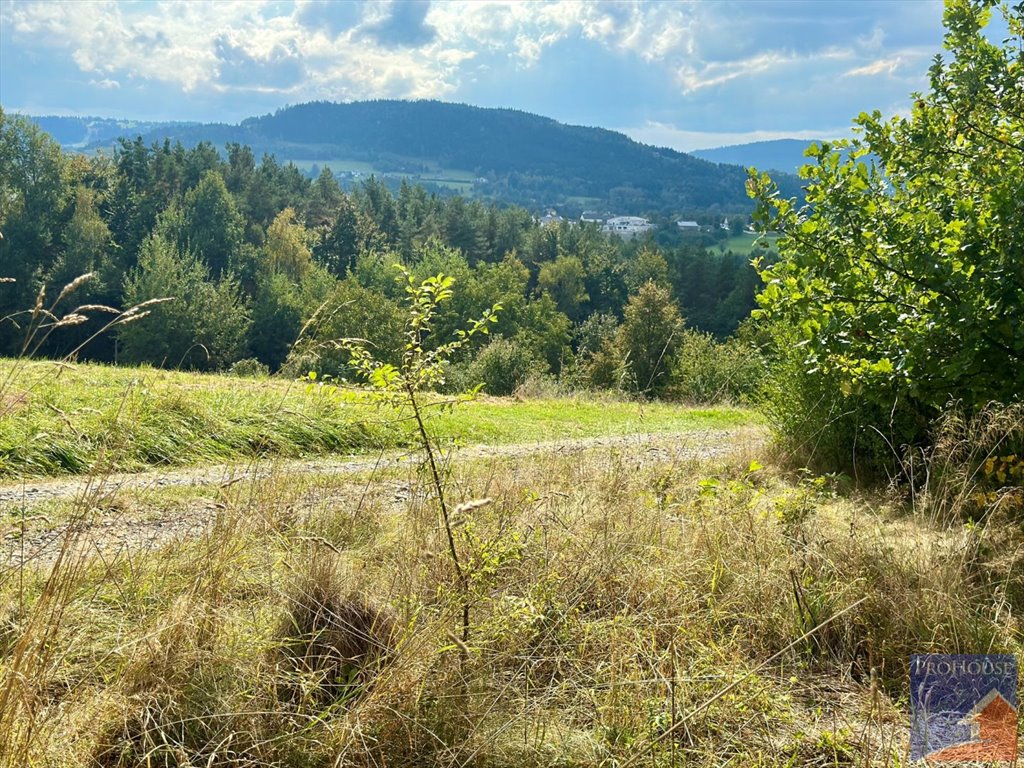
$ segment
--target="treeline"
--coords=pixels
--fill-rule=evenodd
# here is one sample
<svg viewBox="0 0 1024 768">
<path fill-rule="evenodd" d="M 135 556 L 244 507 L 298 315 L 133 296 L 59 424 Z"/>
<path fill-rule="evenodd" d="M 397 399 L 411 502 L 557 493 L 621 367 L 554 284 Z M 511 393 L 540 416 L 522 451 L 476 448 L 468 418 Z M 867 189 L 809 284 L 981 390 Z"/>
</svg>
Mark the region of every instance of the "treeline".
<svg viewBox="0 0 1024 768">
<path fill-rule="evenodd" d="M 79 355 L 91 359 L 210 370 L 306 368 L 342 374 L 347 360 L 329 342 L 342 336 L 368 339 L 385 359 L 400 353 L 403 293 L 394 265 L 400 262 L 419 279 L 441 272 L 455 277 L 455 299 L 437 320 L 434 338 L 443 338 L 485 307 L 503 305 L 489 348 L 472 350 L 458 364 L 464 374 L 488 372 L 491 390 L 508 390 L 530 375 L 561 375 L 588 385 L 628 386 L 642 391 L 667 392 L 683 338 L 705 344 L 733 333 L 752 308 L 758 279 L 746 256 L 711 252 L 692 243 L 658 247 L 656 239 L 621 241 L 590 225 L 539 226 L 527 210 L 452 197 L 442 198 L 405 182 L 395 194 L 373 177 L 346 193 L 327 169 L 314 180 L 266 155 L 258 162 L 249 148 L 232 142 L 222 156 L 209 142 L 188 149 L 180 144 L 122 140 L 113 155 L 69 155 L 32 122 L 0 113 L 0 276 L 15 280 L 0 286 L 0 353 L 21 353 L 26 323 L 34 306 L 47 307 L 63 287 L 85 273 L 93 276 L 62 300 L 64 313 L 84 304 L 83 320 L 46 337 L 38 353 L 60 356 L 77 347 L 107 320 L 103 307 L 122 308 L 169 296 L 173 300 L 149 306 L 150 316 L 92 340 Z M 664 335 L 632 338 L 659 325 Z"/>
</svg>

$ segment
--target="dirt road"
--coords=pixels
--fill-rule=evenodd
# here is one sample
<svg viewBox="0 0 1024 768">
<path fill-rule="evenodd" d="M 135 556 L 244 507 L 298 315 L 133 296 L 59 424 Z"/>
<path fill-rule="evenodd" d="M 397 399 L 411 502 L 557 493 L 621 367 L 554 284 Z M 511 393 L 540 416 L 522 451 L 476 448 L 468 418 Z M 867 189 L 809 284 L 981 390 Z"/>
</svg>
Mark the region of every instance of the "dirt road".
<svg viewBox="0 0 1024 768">
<path fill-rule="evenodd" d="M 177 488 L 220 488 L 273 476 L 356 476 L 422 460 L 422 454 L 390 452 L 378 455 L 327 459 L 292 460 L 270 459 L 243 464 L 209 466 L 126 474 L 97 475 L 49 480 L 27 480 L 0 486 L 0 568 L 52 563 L 71 533 L 76 545 L 101 556 L 129 548 L 150 548 L 174 539 L 199 535 L 209 526 L 223 506 L 211 498 L 197 499 L 166 514 L 119 504 L 121 496 Z M 512 459 L 539 454 L 573 455 L 604 450 L 629 450 L 642 462 L 716 457 L 764 439 L 759 430 L 710 430 L 680 433 L 631 434 L 623 436 L 567 439 L 522 444 L 469 446 L 458 449 L 453 458 L 459 461 Z M 53 524 L 40 513 L 40 508 L 53 501 L 67 501 L 81 510 L 74 523 Z"/>
</svg>

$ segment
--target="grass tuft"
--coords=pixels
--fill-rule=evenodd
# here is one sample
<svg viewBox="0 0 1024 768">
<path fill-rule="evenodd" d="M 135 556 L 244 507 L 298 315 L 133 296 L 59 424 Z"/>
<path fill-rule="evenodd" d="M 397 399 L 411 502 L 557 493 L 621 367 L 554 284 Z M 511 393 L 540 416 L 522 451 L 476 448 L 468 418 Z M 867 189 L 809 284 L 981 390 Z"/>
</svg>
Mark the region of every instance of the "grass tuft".
<svg viewBox="0 0 1024 768">
<path fill-rule="evenodd" d="M 312 707 L 352 701 L 371 684 L 381 665 L 393 654 L 396 628 L 391 616 L 361 596 L 351 594 L 346 591 L 335 563 L 325 555 L 317 554 L 299 569 L 292 585 L 286 592 L 285 616 L 278 631 L 280 646 L 280 675 L 286 683 L 281 689 L 282 697 Z"/>
</svg>

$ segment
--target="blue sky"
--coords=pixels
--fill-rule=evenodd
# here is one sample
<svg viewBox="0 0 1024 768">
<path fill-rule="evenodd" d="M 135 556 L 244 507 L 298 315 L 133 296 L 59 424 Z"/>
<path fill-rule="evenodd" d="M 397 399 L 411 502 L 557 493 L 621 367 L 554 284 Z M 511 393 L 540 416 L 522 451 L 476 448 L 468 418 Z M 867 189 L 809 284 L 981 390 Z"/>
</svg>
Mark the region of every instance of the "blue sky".
<svg viewBox="0 0 1024 768">
<path fill-rule="evenodd" d="M 489 1 L 293 0 L 190 2 L 183 0 L 66 0 L 62 1 L 0 0 L 0 103 L 5 109 L 33 114 L 67 114 L 231 122 L 312 99 L 429 98 L 522 109 L 571 123 L 616 128 L 644 142 L 686 150 L 775 137 L 826 138 L 843 134 L 857 112 L 878 108 L 888 114 L 905 111 L 911 92 L 926 89 L 926 70 L 942 42 L 942 3 L 938 0 L 679 0 L 664 2 Z"/>
</svg>

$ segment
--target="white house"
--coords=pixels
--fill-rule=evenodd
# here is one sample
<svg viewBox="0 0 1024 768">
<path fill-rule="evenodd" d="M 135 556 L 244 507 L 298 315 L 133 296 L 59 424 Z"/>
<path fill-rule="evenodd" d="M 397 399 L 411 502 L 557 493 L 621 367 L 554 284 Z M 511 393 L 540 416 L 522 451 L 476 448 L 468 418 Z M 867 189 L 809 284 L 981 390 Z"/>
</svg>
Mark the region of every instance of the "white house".
<svg viewBox="0 0 1024 768">
<path fill-rule="evenodd" d="M 690 220 L 679 220 L 676 222 L 678 229 L 689 232 L 700 232 L 700 225 L 696 221 Z"/>
<path fill-rule="evenodd" d="M 548 209 L 543 216 L 537 219 L 538 224 L 543 227 L 548 225 L 557 224 L 565 220 L 553 209 Z"/>
<path fill-rule="evenodd" d="M 646 218 L 631 216 L 617 216 L 609 218 L 605 221 L 602 231 L 622 237 L 629 238 L 647 231 L 654 227 Z"/>
</svg>

